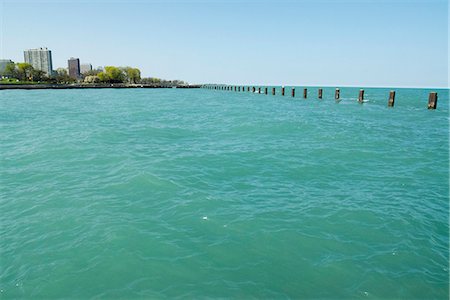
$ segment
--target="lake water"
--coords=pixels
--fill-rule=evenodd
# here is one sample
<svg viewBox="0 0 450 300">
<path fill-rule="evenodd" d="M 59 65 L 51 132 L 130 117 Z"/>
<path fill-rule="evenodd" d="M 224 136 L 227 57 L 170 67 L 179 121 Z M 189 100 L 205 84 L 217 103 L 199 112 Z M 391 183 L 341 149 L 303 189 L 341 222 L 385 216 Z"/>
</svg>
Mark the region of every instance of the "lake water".
<svg viewBox="0 0 450 300">
<path fill-rule="evenodd" d="M 297 97 L 280 96 L 278 87 L 277 96 L 199 89 L 168 89 L 0 91 L 0 260 L 0 298 L 174 298 L 224 297 L 239 298 L 423 298 L 449 299 L 449 111 L 448 90 L 438 90 L 438 110 L 427 110 L 429 89 L 397 89 L 395 108 L 387 108 L 389 89 L 366 89 L 367 103 L 357 104 L 358 88 L 341 88 L 341 103 L 334 102 L 334 88 L 325 88 L 323 100 L 317 100 L 317 88 L 309 88 L 308 100 L 301 99 L 302 89 L 297 87 Z"/>
</svg>

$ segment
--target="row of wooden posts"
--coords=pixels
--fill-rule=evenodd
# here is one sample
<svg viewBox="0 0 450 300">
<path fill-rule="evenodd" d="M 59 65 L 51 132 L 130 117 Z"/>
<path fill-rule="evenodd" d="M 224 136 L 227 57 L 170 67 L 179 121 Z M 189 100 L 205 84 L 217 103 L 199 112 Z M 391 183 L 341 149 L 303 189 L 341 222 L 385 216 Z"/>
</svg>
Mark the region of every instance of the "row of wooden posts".
<svg viewBox="0 0 450 300">
<path fill-rule="evenodd" d="M 205 85 L 204 88 L 211 89 L 220 90 L 233 91 L 240 92 L 240 91 L 244 92 L 246 88 L 248 92 L 253 91 L 251 92 L 256 93 L 256 87 L 233 86 L 213 85 Z M 436 92 L 430 92 L 428 102 L 428 109 L 436 109 L 438 97 Z M 390 91 L 389 96 L 388 103 L 388 107 L 394 107 L 396 91 Z M 363 103 L 364 101 L 364 89 L 360 89 L 358 97 L 358 102 Z M 340 102 L 340 89 L 336 87 L 335 94 L 335 100 Z M 321 99 L 323 98 L 323 89 L 319 87 L 318 92 L 318 98 Z M 308 92 L 307 88 L 303 88 L 303 98 L 306 99 Z M 285 87 L 281 87 L 281 95 L 285 97 Z M 291 96 L 295 98 L 295 88 L 291 88 Z M 272 95 L 276 95 L 276 88 L 272 86 Z M 268 87 L 264 87 L 264 94 L 268 95 Z M 261 94 L 261 87 L 258 87 L 258 93 Z"/>
</svg>

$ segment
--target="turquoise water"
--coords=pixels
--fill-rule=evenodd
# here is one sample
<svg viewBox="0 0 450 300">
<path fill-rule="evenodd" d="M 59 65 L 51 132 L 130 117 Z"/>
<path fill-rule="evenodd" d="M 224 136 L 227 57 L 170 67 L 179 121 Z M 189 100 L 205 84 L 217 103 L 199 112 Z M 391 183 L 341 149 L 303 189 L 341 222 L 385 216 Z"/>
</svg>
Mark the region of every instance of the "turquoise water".
<svg viewBox="0 0 450 300">
<path fill-rule="evenodd" d="M 438 110 L 426 110 L 429 90 L 397 89 L 395 109 L 386 108 L 389 89 L 366 89 L 367 104 L 357 104 L 358 88 L 341 88 L 341 103 L 334 102 L 334 88 L 324 89 L 324 100 L 317 100 L 317 89 L 311 87 L 308 100 L 301 99 L 302 90 L 297 88 L 297 98 L 221 91 L 166 89 L 0 91 L 1 180 L 0 185 L 0 295 L 1 299 L 24 298 L 189 298 L 212 297 L 253 298 L 425 298 L 448 299 L 449 293 L 449 147 L 449 111 L 448 90 L 439 90 Z"/>
</svg>

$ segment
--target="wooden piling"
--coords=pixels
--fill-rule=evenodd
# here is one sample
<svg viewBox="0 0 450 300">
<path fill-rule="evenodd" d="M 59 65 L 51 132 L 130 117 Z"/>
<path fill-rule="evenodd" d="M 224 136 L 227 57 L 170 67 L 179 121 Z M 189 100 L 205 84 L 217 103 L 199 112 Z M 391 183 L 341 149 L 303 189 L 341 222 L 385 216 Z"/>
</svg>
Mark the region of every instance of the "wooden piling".
<svg viewBox="0 0 450 300">
<path fill-rule="evenodd" d="M 362 89 L 361 88 L 359 92 L 358 101 L 361 103 L 363 103 L 364 99 L 364 90 Z"/>
<path fill-rule="evenodd" d="M 248 85 L 247 90 L 248 93 L 250 91 L 250 87 Z"/>
<path fill-rule="evenodd" d="M 340 89 L 338 88 L 336 88 L 335 93 L 335 99 L 336 101 L 340 101 Z"/>
<path fill-rule="evenodd" d="M 281 90 L 281 95 L 284 96 L 285 94 L 285 87 L 282 87 Z"/>
<path fill-rule="evenodd" d="M 268 93 L 268 89 L 269 88 L 265 87 L 265 92 L 266 96 Z"/>
<path fill-rule="evenodd" d="M 322 99 L 323 94 L 323 90 L 324 89 L 320 88 L 318 90 L 318 98 L 321 99 Z"/>
<path fill-rule="evenodd" d="M 303 98 L 306 99 L 307 97 L 307 88 L 304 88 L 303 93 Z"/>
<path fill-rule="evenodd" d="M 255 93 L 256 89 L 255 87 L 252 87 L 252 92 Z"/>
<path fill-rule="evenodd" d="M 395 100 L 395 96 L 396 92 L 394 91 L 390 91 L 388 103 L 388 107 L 394 107 Z"/>
<path fill-rule="evenodd" d="M 274 88 L 272 88 L 272 95 L 275 95 L 276 93 L 276 89 Z"/>
<path fill-rule="evenodd" d="M 428 105 L 428 109 L 436 109 L 437 105 L 438 96 L 436 92 L 430 92 L 429 96 Z"/>
<path fill-rule="evenodd" d="M 295 98 L 295 88 L 292 88 L 291 94 L 293 98 L 294 96 Z"/>
<path fill-rule="evenodd" d="M 258 88 L 258 93 L 261 94 L 261 87 Z"/>
</svg>

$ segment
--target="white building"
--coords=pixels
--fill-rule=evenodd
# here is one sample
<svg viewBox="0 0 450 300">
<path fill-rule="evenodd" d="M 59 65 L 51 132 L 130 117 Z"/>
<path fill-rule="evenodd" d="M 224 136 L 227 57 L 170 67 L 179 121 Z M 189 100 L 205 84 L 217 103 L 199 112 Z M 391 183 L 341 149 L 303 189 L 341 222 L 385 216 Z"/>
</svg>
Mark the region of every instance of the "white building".
<svg viewBox="0 0 450 300">
<path fill-rule="evenodd" d="M 24 53 L 24 59 L 25 63 L 28 63 L 32 65 L 34 69 L 40 70 L 47 74 L 47 75 L 51 75 L 52 73 L 52 60 L 51 51 L 46 48 L 39 48 L 37 49 L 33 49 L 25 50 Z"/>
<path fill-rule="evenodd" d="M 86 73 L 90 71 L 92 71 L 92 65 L 90 64 L 81 64 L 80 67 L 80 73 L 82 74 Z"/>
</svg>

